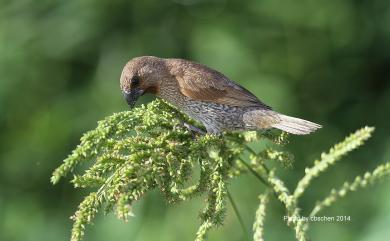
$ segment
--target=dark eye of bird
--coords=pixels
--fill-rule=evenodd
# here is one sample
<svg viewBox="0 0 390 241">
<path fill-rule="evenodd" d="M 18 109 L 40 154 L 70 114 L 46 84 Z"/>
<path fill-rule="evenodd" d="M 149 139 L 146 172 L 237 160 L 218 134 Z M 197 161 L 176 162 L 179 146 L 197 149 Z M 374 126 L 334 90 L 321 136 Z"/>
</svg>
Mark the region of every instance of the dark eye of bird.
<svg viewBox="0 0 390 241">
<path fill-rule="evenodd" d="M 131 86 L 134 87 L 138 86 L 140 82 L 140 78 L 137 76 L 133 76 L 131 80 Z"/>
</svg>

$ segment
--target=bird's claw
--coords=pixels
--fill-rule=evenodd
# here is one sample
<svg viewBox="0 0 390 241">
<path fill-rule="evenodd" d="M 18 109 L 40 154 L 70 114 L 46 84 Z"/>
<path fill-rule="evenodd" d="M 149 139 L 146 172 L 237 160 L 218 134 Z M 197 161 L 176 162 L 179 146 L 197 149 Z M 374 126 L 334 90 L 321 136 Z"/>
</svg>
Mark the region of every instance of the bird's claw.
<svg viewBox="0 0 390 241">
<path fill-rule="evenodd" d="M 203 130 L 197 127 L 187 123 L 183 122 L 183 126 L 187 128 L 193 135 L 195 137 L 194 133 L 195 135 L 195 133 L 199 135 L 206 135 L 207 133 Z"/>
</svg>

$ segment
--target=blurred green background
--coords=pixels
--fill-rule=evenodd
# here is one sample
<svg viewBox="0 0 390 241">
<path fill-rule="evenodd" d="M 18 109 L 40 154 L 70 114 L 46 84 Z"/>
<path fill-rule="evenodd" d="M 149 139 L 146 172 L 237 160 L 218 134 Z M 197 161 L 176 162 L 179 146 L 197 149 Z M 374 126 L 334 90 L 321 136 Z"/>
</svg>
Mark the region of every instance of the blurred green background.
<svg viewBox="0 0 390 241">
<path fill-rule="evenodd" d="M 284 0 L 196 0 L 146 1 L 104 0 L 65 1 L 1 0 L 0 5 L 0 241 L 69 240 L 72 222 L 70 218 L 85 193 L 73 189 L 67 180 L 54 187 L 49 182 L 51 173 L 78 143 L 82 133 L 95 127 L 97 121 L 110 114 L 128 109 L 119 89 L 119 77 L 123 66 L 133 56 L 150 55 L 191 59 L 213 67 L 252 91 L 262 100 L 279 111 L 323 124 L 324 128 L 311 136 L 293 137 L 287 148 L 296 155 L 295 169 L 279 171 L 291 189 L 303 175 L 304 169 L 323 151 L 352 131 L 365 125 L 377 127 L 373 138 L 364 146 L 315 181 L 301 204 L 306 212 L 333 187 L 390 159 L 389 113 L 390 109 L 390 2 L 386 0 Z M 136 217 L 124 224 L 112 215 L 98 217 L 94 225 L 87 228 L 86 240 L 131 240 L 142 241 L 155 240 L 170 241 L 192 240 L 199 224 L 198 214 L 203 204 L 203 198 L 171 207 L 164 202 L 158 192 L 147 195 L 135 208 Z M 390 183 L 385 182 L 348 197 L 323 213 L 329 216 L 344 215 L 351 216 L 351 222 L 313 224 L 310 234 L 314 241 L 330 240 L 359 241 L 390 240 Z M 251 175 L 232 181 L 230 190 L 236 201 L 249 233 L 258 203 L 257 196 L 263 189 Z M 274 201 L 270 206 L 266 226 L 265 240 L 293 240 L 294 234 L 283 222 L 283 208 Z M 239 224 L 229 204 L 225 225 L 211 232 L 209 240 L 243 241 Z M 140 99 L 144 103 L 152 100 L 151 96 Z"/>
</svg>

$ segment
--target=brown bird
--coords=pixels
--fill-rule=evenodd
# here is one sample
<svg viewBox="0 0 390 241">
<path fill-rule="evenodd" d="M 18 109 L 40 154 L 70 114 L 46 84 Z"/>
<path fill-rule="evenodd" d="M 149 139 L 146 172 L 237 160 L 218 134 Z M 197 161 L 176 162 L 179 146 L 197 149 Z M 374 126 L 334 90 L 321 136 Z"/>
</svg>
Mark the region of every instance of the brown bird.
<svg viewBox="0 0 390 241">
<path fill-rule="evenodd" d="M 133 107 L 138 98 L 146 93 L 150 93 L 167 101 L 194 119 L 202 123 L 205 127 L 208 133 L 215 134 L 219 134 L 224 131 L 254 130 L 263 129 L 276 128 L 293 134 L 302 135 L 308 134 L 320 128 L 320 125 L 305 120 L 284 115 L 274 111 L 270 107 L 263 103 L 255 96 L 243 87 L 235 83 L 221 73 L 204 65 L 181 59 L 166 59 L 150 56 L 144 56 L 131 59 L 125 66 L 121 74 L 120 83 L 121 89 L 129 106 Z"/>
</svg>

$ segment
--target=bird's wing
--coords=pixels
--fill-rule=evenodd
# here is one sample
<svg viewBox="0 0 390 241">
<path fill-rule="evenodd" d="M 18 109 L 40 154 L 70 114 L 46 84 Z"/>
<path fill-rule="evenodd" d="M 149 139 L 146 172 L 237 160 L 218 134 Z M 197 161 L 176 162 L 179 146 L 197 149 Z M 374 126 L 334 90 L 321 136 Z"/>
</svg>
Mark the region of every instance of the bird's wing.
<svg viewBox="0 0 390 241">
<path fill-rule="evenodd" d="M 185 62 L 178 70 L 173 73 L 177 80 L 179 85 L 180 91 L 183 95 L 195 100 L 210 102 L 240 107 L 260 107 L 268 109 L 271 108 L 263 103 L 255 96 L 246 89 L 230 80 L 222 74 L 203 65 L 190 62 Z"/>
</svg>

